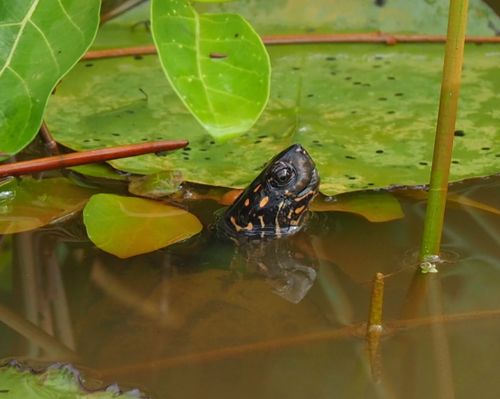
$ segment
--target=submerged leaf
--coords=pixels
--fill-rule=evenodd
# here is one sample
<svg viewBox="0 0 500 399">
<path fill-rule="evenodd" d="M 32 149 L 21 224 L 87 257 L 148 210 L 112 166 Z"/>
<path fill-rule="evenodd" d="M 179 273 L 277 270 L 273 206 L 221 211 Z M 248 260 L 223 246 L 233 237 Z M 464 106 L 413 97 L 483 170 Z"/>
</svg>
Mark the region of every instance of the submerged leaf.
<svg viewBox="0 0 500 399">
<path fill-rule="evenodd" d="M 49 178 L 41 180 L 35 180 L 28 177 L 21 180 L 12 180 L 0 186 L 0 234 L 9 234 L 32 230 L 43 226 L 79 211 L 95 191 L 91 189 L 79 186 L 64 178 Z"/>
<path fill-rule="evenodd" d="M 188 181 L 211 185 L 238 188 L 245 187 L 274 155 L 294 142 L 303 144 L 316 162 L 321 178 L 321 191 L 326 195 L 396 185 L 420 185 L 428 182 L 437 112 L 443 49 L 441 45 L 353 45 L 287 46 L 270 48 L 274 66 L 271 101 L 256 126 L 242 136 L 223 142 L 216 142 L 197 124 L 165 82 L 157 59 L 153 57 L 111 59 L 93 62 L 91 69 L 80 63 L 58 88 L 50 103 L 47 116 L 49 126 L 57 140 L 70 148 L 81 150 L 150 140 L 187 138 L 191 145 L 181 151 L 164 156 L 150 155 L 112 161 L 114 167 L 131 172 L 146 174 L 165 171 L 178 171 Z M 500 99 L 497 94 L 500 76 L 497 72 L 500 55 L 495 45 L 466 45 L 464 71 L 451 175 L 451 181 L 497 173 L 500 169 L 500 159 L 497 155 L 500 142 L 496 129 Z"/>
<path fill-rule="evenodd" d="M 122 392 L 117 385 L 111 385 L 101 390 L 86 390 L 82 383 L 79 372 L 70 365 L 60 364 L 55 364 L 49 367 L 42 372 L 37 372 L 29 368 L 23 366 L 16 362 L 11 362 L 8 364 L 0 367 L 0 391 L 2 399 L 44 399 L 48 398 L 67 399 L 110 399 L 114 398 L 123 399 L 137 399 L 146 398 L 142 393 L 137 390 Z"/>
<path fill-rule="evenodd" d="M 178 191 L 182 182 L 182 175 L 177 172 L 165 171 L 167 172 L 160 172 L 155 174 L 139 177 L 131 177 L 129 185 L 129 192 L 136 195 L 152 198 L 160 198 L 174 193 Z"/>
<path fill-rule="evenodd" d="M 100 0 L 73 1 L 17 0 L 2 2 L 0 9 L 0 94 L 0 158 L 17 153 L 31 141 L 39 129 L 47 99 L 57 82 L 77 61 L 90 45 L 98 28 Z"/>
<path fill-rule="evenodd" d="M 187 0 L 152 0 L 151 27 L 162 66 L 176 93 L 187 107 L 210 134 L 217 137 L 239 134 L 249 129 L 255 122 L 264 108 L 269 96 L 270 64 L 268 55 L 260 38 L 248 23 L 239 15 L 221 14 L 200 15 L 188 4 Z"/>
<path fill-rule="evenodd" d="M 83 216 L 88 235 L 92 242 L 98 247 L 121 258 L 125 258 L 144 253 L 150 252 L 186 239 L 200 232 L 203 227 L 196 217 L 185 210 L 151 200 L 108 194 L 98 194 L 93 196 L 84 208 Z"/>
</svg>

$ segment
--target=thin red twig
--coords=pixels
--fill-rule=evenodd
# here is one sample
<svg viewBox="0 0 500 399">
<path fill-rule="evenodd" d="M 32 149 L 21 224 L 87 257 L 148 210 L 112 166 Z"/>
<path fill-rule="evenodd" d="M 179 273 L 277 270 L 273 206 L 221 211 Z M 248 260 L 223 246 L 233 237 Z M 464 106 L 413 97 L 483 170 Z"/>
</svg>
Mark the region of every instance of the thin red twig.
<svg viewBox="0 0 500 399">
<path fill-rule="evenodd" d="M 0 165 L 0 177 L 28 174 L 42 171 L 69 167 L 73 166 L 105 161 L 114 159 L 123 158 L 150 153 L 169 151 L 182 148 L 188 145 L 188 141 L 183 140 L 177 141 L 158 141 L 146 143 L 127 145 L 84 151 L 68 154 L 58 155 L 2 165 Z"/>
<path fill-rule="evenodd" d="M 328 34 L 301 34 L 271 35 L 261 36 L 265 45 L 300 44 L 342 43 L 383 43 L 391 45 L 399 43 L 446 43 L 446 36 L 440 35 L 413 35 L 389 34 L 377 32 L 371 33 Z M 116 57 L 140 55 L 149 55 L 156 54 L 156 49 L 154 45 L 146 45 L 137 47 L 117 48 L 89 51 L 82 59 L 87 60 Z M 470 36 L 465 39 L 467 43 L 500 43 L 500 37 L 474 36 Z"/>
</svg>

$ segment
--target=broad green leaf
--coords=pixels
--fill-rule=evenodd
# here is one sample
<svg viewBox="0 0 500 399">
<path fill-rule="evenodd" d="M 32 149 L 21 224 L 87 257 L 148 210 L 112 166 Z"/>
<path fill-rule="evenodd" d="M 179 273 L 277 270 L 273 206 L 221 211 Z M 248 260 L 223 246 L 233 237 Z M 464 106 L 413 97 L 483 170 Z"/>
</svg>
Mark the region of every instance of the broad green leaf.
<svg viewBox="0 0 500 399">
<path fill-rule="evenodd" d="M 187 0 L 152 0 L 151 28 L 163 69 L 175 91 L 186 106 L 209 133 L 216 137 L 223 137 L 242 133 L 249 129 L 259 117 L 265 106 L 269 97 L 270 69 L 269 57 L 260 38 L 248 23 L 238 15 L 222 14 L 200 15 L 188 4 Z"/>
<path fill-rule="evenodd" d="M 62 364 L 57 364 L 50 366 L 42 372 L 36 372 L 15 362 L 9 362 L 11 363 L 0 367 L 0 387 L 2 399 L 110 399 L 114 398 L 123 399 L 145 399 L 145 396 L 137 390 L 133 390 L 123 393 L 117 385 L 111 385 L 101 390 L 86 390 L 81 379 L 78 371 L 71 366 Z"/>
<path fill-rule="evenodd" d="M 372 222 L 385 222 L 403 218 L 404 214 L 397 198 L 391 194 L 386 192 L 381 192 L 372 191 L 368 192 L 350 193 L 335 197 L 319 198 L 315 199 L 311 206 L 311 210 L 315 212 L 328 212 L 333 211 L 353 213 L 360 215 Z"/>
<path fill-rule="evenodd" d="M 316 161 L 321 177 L 321 191 L 328 196 L 344 192 L 400 185 L 419 185 L 428 183 L 439 96 L 443 49 L 441 45 L 345 45 L 326 45 L 281 46 L 270 48 L 273 64 L 272 94 L 268 107 L 257 124 L 246 134 L 225 142 L 216 142 L 196 123 L 164 81 L 161 69 L 155 57 L 110 59 L 78 65 L 59 87 L 48 108 L 47 121 L 57 140 L 68 147 L 79 150 L 159 139 L 187 138 L 190 142 L 189 147 L 163 157 L 151 155 L 112 161 L 113 167 L 135 173 L 148 174 L 165 171 L 177 171 L 188 181 L 235 188 L 243 188 L 257 175 L 267 161 L 282 149 L 295 142 L 303 144 Z M 498 94 L 500 53 L 496 45 L 466 45 L 464 70 L 457 129 L 461 131 L 455 140 L 451 177 L 452 181 L 498 173 L 500 169 L 500 136 L 497 132 L 500 104 Z"/>
<path fill-rule="evenodd" d="M 84 208 L 83 216 L 88 235 L 92 242 L 98 247 L 121 258 L 125 258 L 144 253 L 150 252 L 186 239 L 200 232 L 203 227 L 196 217 L 185 210 L 158 202 L 146 199 L 108 194 L 98 194 L 93 196 Z"/>
<path fill-rule="evenodd" d="M 288 34 L 319 32 L 323 33 L 370 32 L 379 32 L 425 34 L 446 34 L 449 0 L 426 0 L 419 1 L 397 0 L 378 1 L 372 0 L 317 0 L 305 7 L 303 0 L 269 0 L 265 1 L 245 0 L 240 0 L 220 5 L 212 4 L 199 5 L 200 12 L 224 12 L 240 14 L 248 20 L 260 34 Z M 500 26 L 500 19 L 483 0 L 469 0 L 469 13 L 467 31 L 468 35 L 482 35 L 495 36 L 495 32 Z"/>
<path fill-rule="evenodd" d="M 81 209 L 95 191 L 72 183 L 66 178 L 48 178 L 41 180 L 35 180 L 28 177 L 21 180 L 12 180 L 0 186 L 0 234 L 9 234 L 32 230 L 73 214 Z"/>
<path fill-rule="evenodd" d="M 17 0 L 15 1 L 1 1 L 0 6 L 0 91 L 2 94 L 0 100 L 0 159 L 16 153 L 25 147 L 33 138 L 39 129 L 47 99 L 58 81 L 78 60 L 91 44 L 98 26 L 100 0 L 77 1 L 71 0 Z"/>
</svg>

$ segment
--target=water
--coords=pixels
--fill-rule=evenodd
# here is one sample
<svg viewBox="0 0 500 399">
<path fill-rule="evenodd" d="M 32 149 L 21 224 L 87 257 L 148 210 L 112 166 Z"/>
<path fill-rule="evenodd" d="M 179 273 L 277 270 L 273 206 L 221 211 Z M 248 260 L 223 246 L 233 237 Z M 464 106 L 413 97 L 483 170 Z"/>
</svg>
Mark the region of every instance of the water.
<svg viewBox="0 0 500 399">
<path fill-rule="evenodd" d="M 424 211 L 424 200 L 412 198 L 412 190 L 396 193 L 406 215 L 402 220 L 373 224 L 358 216 L 346 213 L 324 213 L 311 219 L 307 231 L 292 241 L 289 251 L 301 261 L 314 263 L 318 278 L 297 305 L 276 294 L 280 281 L 271 279 L 236 254 L 234 247 L 206 235 L 155 253 L 124 260 L 103 253 L 81 238 L 81 221 L 77 218 L 58 228 L 2 237 L 0 257 L 0 357 L 44 362 L 64 359 L 76 355 L 72 362 L 80 367 L 91 385 L 117 382 L 126 387 L 138 387 L 155 398 L 333 398 L 435 398 L 500 397 L 498 370 L 500 322 L 500 218 L 490 212 L 453 203 L 448 208 L 442 247 L 452 262 L 441 265 L 438 275 L 416 275 L 411 254 L 419 249 Z M 365 337 L 373 279 L 377 272 L 384 273 L 383 331 L 378 350 L 370 360 Z M 500 176 L 453 185 L 452 192 L 499 209 Z M 217 206 L 208 200 L 191 208 L 207 224 Z M 25 327 L 22 320 L 33 320 L 39 327 L 33 331 Z M 45 337 L 43 329 L 58 338 L 54 343 Z M 73 354 L 61 345 L 75 349 Z"/>
</svg>

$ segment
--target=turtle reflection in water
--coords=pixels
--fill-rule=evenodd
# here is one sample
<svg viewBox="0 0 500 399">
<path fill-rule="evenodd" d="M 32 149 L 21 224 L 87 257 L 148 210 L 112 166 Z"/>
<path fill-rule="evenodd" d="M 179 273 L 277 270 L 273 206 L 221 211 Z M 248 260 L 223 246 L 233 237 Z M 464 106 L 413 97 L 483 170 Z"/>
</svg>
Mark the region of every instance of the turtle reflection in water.
<svg viewBox="0 0 500 399">
<path fill-rule="evenodd" d="M 314 162 L 302 146 L 295 144 L 274 157 L 260 174 L 219 218 L 216 227 L 218 235 L 228 238 L 235 242 L 249 265 L 255 265 L 258 271 L 266 276 L 274 288 L 275 292 L 291 302 L 297 303 L 302 299 L 312 285 L 316 277 L 316 272 L 311 262 L 306 261 L 302 255 L 299 259 L 290 243 L 286 238 L 300 231 L 304 224 L 310 203 L 318 192 L 319 178 Z"/>
</svg>

